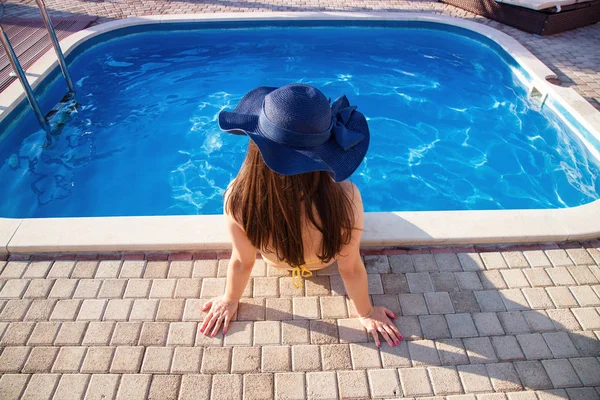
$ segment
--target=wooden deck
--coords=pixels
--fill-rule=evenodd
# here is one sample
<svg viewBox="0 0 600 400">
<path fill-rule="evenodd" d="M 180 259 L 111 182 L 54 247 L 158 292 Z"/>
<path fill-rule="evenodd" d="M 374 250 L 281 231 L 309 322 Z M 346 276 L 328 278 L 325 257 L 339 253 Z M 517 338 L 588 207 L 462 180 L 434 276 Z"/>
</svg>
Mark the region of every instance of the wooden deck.
<svg viewBox="0 0 600 400">
<path fill-rule="evenodd" d="M 11 18 L 0 18 L 0 23 L 2 27 L 7 34 L 23 68 L 27 69 L 39 58 L 53 46 L 41 18 L 35 19 Z M 91 25 L 98 17 L 96 16 L 76 16 L 78 17 L 60 18 L 52 18 L 52 23 L 56 32 L 58 39 L 61 40 L 70 35 Z M 16 76 L 11 76 L 12 68 L 3 47 L 0 45 L 0 93 L 16 79 Z"/>
</svg>

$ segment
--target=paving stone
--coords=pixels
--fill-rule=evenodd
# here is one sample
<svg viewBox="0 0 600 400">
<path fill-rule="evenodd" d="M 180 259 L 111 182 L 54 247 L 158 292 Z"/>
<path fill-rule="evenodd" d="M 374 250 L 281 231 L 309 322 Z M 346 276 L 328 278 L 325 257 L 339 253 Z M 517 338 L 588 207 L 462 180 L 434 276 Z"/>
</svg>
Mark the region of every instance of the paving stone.
<svg viewBox="0 0 600 400">
<path fill-rule="evenodd" d="M 386 398 L 399 396 L 402 392 L 398 378 L 398 372 L 394 369 L 376 369 L 374 370 L 368 370 L 367 372 L 371 396 L 377 398 Z"/>
<path fill-rule="evenodd" d="M 485 270 L 485 266 L 478 253 L 458 253 L 457 256 L 461 264 L 464 271 L 478 271 Z"/>
<path fill-rule="evenodd" d="M 142 364 L 141 371 L 143 373 L 160 373 L 165 374 L 170 372 L 173 355 L 173 348 L 165 347 L 155 347 L 147 347 L 145 353 Z M 209 349 L 205 349 L 205 359 Z"/>
<path fill-rule="evenodd" d="M 440 360 L 435 346 L 435 342 L 431 340 L 418 340 L 408 342 L 408 347 L 413 366 L 419 366 L 440 365 Z"/>
<path fill-rule="evenodd" d="M 117 394 L 117 398 L 130 399 L 144 399 L 147 397 L 148 391 L 152 377 L 152 375 L 146 374 L 124 374 L 121 378 L 119 388 Z"/>
<path fill-rule="evenodd" d="M 571 286 L 576 284 L 574 279 L 565 267 L 558 267 L 552 268 L 545 269 L 556 286 Z"/>
<path fill-rule="evenodd" d="M 471 364 L 488 363 L 498 362 L 492 345 L 488 337 L 481 337 L 479 338 L 468 338 L 463 340 L 464 345 Z"/>
<path fill-rule="evenodd" d="M 349 345 L 347 344 L 331 344 L 329 345 L 324 345 L 320 346 L 321 360 L 322 370 L 338 370 L 351 369 L 352 367 Z"/>
<path fill-rule="evenodd" d="M 13 279 L 8 279 L 0 291 L 0 299 L 9 299 L 13 298 L 14 299 L 21 298 L 27 287 L 29 280 Z"/>
<path fill-rule="evenodd" d="M 568 334 L 564 332 L 553 332 L 551 333 L 545 333 L 541 336 L 543 336 L 554 357 L 557 358 L 578 357 L 579 354 L 575 346 L 571 340 Z"/>
<path fill-rule="evenodd" d="M 192 375 L 183 375 L 181 381 L 179 397 L 179 400 L 209 400 L 210 391 L 212 383 L 212 375 L 207 375 L 194 374 Z"/>
<path fill-rule="evenodd" d="M 121 260 L 103 260 L 99 262 L 95 277 L 98 278 L 118 278 L 122 262 Z"/>
<path fill-rule="evenodd" d="M 552 265 L 542 250 L 532 250 L 530 251 L 524 251 L 523 254 L 528 261 L 531 266 L 535 268 L 538 267 L 548 267 Z"/>
<path fill-rule="evenodd" d="M 127 279 L 108 279 L 104 280 L 99 292 L 98 295 L 99 298 L 119 298 L 123 297 L 124 291 L 127 283 Z"/>
<path fill-rule="evenodd" d="M 577 307 L 578 305 L 577 301 L 567 287 L 550 287 L 546 289 L 549 295 L 555 304 L 556 308 L 564 308 Z"/>
<path fill-rule="evenodd" d="M 410 293 L 420 293 L 433 292 L 433 286 L 430 278 L 428 273 L 422 272 L 417 273 L 407 273 L 406 276 L 409 287 Z"/>
<path fill-rule="evenodd" d="M 307 398 L 310 399 L 329 399 L 334 400 L 338 398 L 338 393 L 336 373 L 332 371 L 333 372 L 310 372 L 306 374 Z"/>
<path fill-rule="evenodd" d="M 532 332 L 543 332 L 554 331 L 555 329 L 553 321 L 548 316 L 545 311 L 527 311 L 521 312 Z"/>
<path fill-rule="evenodd" d="M 282 337 L 281 344 L 309 344 L 309 320 L 297 320 L 295 321 L 282 321 Z"/>
<path fill-rule="evenodd" d="M 310 320 L 310 344 L 319 344 L 338 343 L 338 332 L 337 325 L 335 320 Z"/>
<path fill-rule="evenodd" d="M 305 392 L 305 381 L 303 373 L 277 373 L 275 376 L 275 397 L 279 399 L 303 399 L 306 397 Z"/>
<path fill-rule="evenodd" d="M 230 347 L 206 347 L 203 354 L 202 361 L 202 373 L 225 373 L 229 372 L 230 368 L 230 364 L 231 356 L 232 351 Z"/>
<path fill-rule="evenodd" d="M 294 280 L 291 276 L 279 277 L 279 296 L 284 297 L 293 297 L 304 296 L 304 291 L 305 291 L 304 287 L 295 288 L 293 284 Z"/>
<path fill-rule="evenodd" d="M 232 321 L 229 327 L 227 333 L 224 338 L 224 345 L 252 345 L 253 322 L 249 321 Z"/>
<path fill-rule="evenodd" d="M 232 367 L 231 369 L 232 373 L 255 373 L 260 372 L 261 368 L 261 349 L 257 347 L 234 347 L 232 355 Z"/>
<path fill-rule="evenodd" d="M 384 294 L 383 287 L 383 286 L 380 275 L 378 274 L 367 274 L 368 284 L 368 293 L 371 295 Z"/>
<path fill-rule="evenodd" d="M 47 400 L 51 399 L 54 390 L 60 378 L 60 375 L 54 374 L 34 374 L 29 381 L 27 386 L 22 396 L 22 400 Z"/>
<path fill-rule="evenodd" d="M 490 270 L 486 271 L 479 271 L 478 274 L 480 278 L 482 285 L 484 289 L 493 289 L 495 290 L 500 289 L 504 289 L 508 288 L 508 287 L 501 274 L 499 270 Z"/>
<path fill-rule="evenodd" d="M 507 269 L 508 267 L 501 253 L 497 252 L 488 252 L 484 253 L 479 253 L 485 265 L 486 269 L 490 270 L 495 269 Z"/>
<path fill-rule="evenodd" d="M 355 398 L 359 399 L 364 398 L 369 398 L 369 390 L 367 377 L 365 371 L 337 371 L 338 385 L 341 398 Z"/>
<path fill-rule="evenodd" d="M 472 319 L 471 315 L 467 313 L 459 313 L 455 314 L 450 314 L 446 315 L 446 318 L 452 337 L 455 338 L 473 337 L 478 336 L 477 331 Z"/>
<path fill-rule="evenodd" d="M 93 346 L 96 345 L 103 345 L 105 346 L 109 344 L 111 339 L 115 323 L 111 322 L 96 322 L 94 321 L 89 323 L 86 333 L 82 342 L 83 345 Z"/>
<path fill-rule="evenodd" d="M 583 358 L 571 358 L 570 361 L 573 367 L 584 386 L 600 386 L 600 362 L 598 359 L 591 357 L 585 357 Z"/>
<path fill-rule="evenodd" d="M 423 338 L 421 327 L 417 316 L 400 316 L 393 321 L 398 330 L 400 331 L 405 340 L 415 340 Z"/>
<path fill-rule="evenodd" d="M 57 300 L 33 300 L 27 311 L 27 313 L 23 319 L 26 321 L 48 321 L 57 302 Z M 5 308 L 2 312 L 6 311 L 6 306 Z"/>
<path fill-rule="evenodd" d="M 442 315 L 421 315 L 419 319 L 423 333 L 423 337 L 426 339 L 435 339 L 450 338 L 450 332 L 444 316 Z"/>
<path fill-rule="evenodd" d="M 116 322 L 115 328 L 110 344 L 113 345 L 134 345 L 138 343 L 138 341 L 142 327 L 142 323 L 138 322 Z"/>
<path fill-rule="evenodd" d="M 555 388 L 563 388 L 576 386 L 580 386 L 581 383 L 575 371 L 567 359 L 557 359 L 555 360 L 542 360 L 541 362 L 547 373 L 552 383 Z"/>
<path fill-rule="evenodd" d="M 65 346 L 60 348 L 57 357 L 52 368 L 52 372 L 63 373 L 76 373 L 79 371 L 86 353 L 87 347 Z"/>
<path fill-rule="evenodd" d="M 192 277 L 194 278 L 217 277 L 217 259 L 212 259 L 210 260 L 195 260 L 193 266 L 193 272 Z"/>
<path fill-rule="evenodd" d="M 121 346 L 116 348 L 110 368 L 110 373 L 129 373 L 131 374 L 139 372 L 141 366 L 144 353 L 144 348 L 140 346 Z"/>
<path fill-rule="evenodd" d="M 122 264 L 121 270 L 118 278 L 143 278 L 144 269 L 147 261 L 141 260 L 125 260 Z"/>
<path fill-rule="evenodd" d="M 593 308 L 573 308 L 571 310 L 584 330 L 591 330 L 600 329 L 600 314 Z"/>
<path fill-rule="evenodd" d="M 74 400 L 78 400 L 82 399 L 90 379 L 90 375 L 84 374 L 63 374 L 61 377 L 53 397 L 55 399 Z"/>
<path fill-rule="evenodd" d="M 40 345 L 52 345 L 55 339 L 60 328 L 60 322 L 38 322 L 35 326 L 33 331 L 30 336 L 27 344 L 31 346 Z"/>
<path fill-rule="evenodd" d="M 277 321 L 258 321 L 254 323 L 254 345 L 275 344 L 281 344 L 281 323 Z"/>
<path fill-rule="evenodd" d="M 399 345 L 396 345 L 392 347 L 388 346 L 383 346 L 379 351 L 382 362 L 383 368 L 398 367 L 409 367 L 412 365 L 409 353 L 407 341 L 401 341 Z"/>
<path fill-rule="evenodd" d="M 593 388 L 570 388 L 565 390 L 566 391 L 570 399 L 575 400 L 581 400 L 596 399 L 596 400 L 600 399 L 600 394 Z"/>
<path fill-rule="evenodd" d="M 146 346 L 164 346 L 166 343 L 169 327 L 169 323 L 157 322 L 146 322 L 143 323 L 139 341 L 139 345 Z"/>
<path fill-rule="evenodd" d="M 503 252 L 502 254 L 510 269 L 519 268 L 529 268 L 529 265 L 527 261 L 522 252 L 516 251 L 510 252 Z"/>
<path fill-rule="evenodd" d="M 151 287 L 149 297 L 152 298 L 171 298 L 174 296 L 175 288 L 178 280 L 172 279 L 153 279 Z"/>
<path fill-rule="evenodd" d="M 513 364 L 519 376 L 524 388 L 528 390 L 534 390 L 551 389 L 553 386 L 545 370 L 539 361 L 520 361 Z"/>
<path fill-rule="evenodd" d="M 478 292 L 463 291 L 465 292 L 457 292 L 449 293 L 450 298 L 455 312 L 460 313 L 475 313 L 481 311 L 480 307 L 474 294 Z"/>
<path fill-rule="evenodd" d="M 37 262 L 32 262 L 27 265 L 21 277 L 25 279 L 42 278 L 46 278 L 52 264 L 52 261 L 35 261 Z M 2 273 L 0 274 L 0 278 L 4 278 Z M 18 275 L 13 277 L 18 278 Z"/>
<path fill-rule="evenodd" d="M 434 255 L 435 260 L 440 271 L 461 271 L 462 267 L 459 259 L 456 254 L 452 253 L 438 253 Z"/>
<path fill-rule="evenodd" d="M 572 261 L 568 256 L 567 252 L 562 249 L 553 249 L 544 251 L 547 256 L 554 267 L 560 267 L 574 265 Z"/>
<path fill-rule="evenodd" d="M 390 272 L 390 266 L 389 261 L 387 256 L 383 255 L 365 255 L 364 258 L 364 263 L 368 274 L 386 274 Z"/>
<path fill-rule="evenodd" d="M 431 380 L 434 392 L 437 395 L 445 395 L 462 393 L 463 389 L 457 372 L 454 368 L 444 367 L 429 367 L 428 370 Z"/>
<path fill-rule="evenodd" d="M 92 374 L 86 393 L 85 400 L 101 400 L 115 397 L 120 378 L 120 375 L 114 374 Z"/>
<path fill-rule="evenodd" d="M 577 265 L 593 265 L 594 261 L 590 255 L 585 249 L 581 248 L 577 248 L 573 249 L 566 249 L 569 256 L 574 262 Z"/>
<path fill-rule="evenodd" d="M 292 318 L 292 303 L 291 299 L 277 298 L 266 298 L 266 320 L 270 321 L 291 320 Z"/>
<path fill-rule="evenodd" d="M 183 317 L 183 313 L 185 305 L 185 299 L 159 299 L 159 304 L 156 316 L 156 321 L 180 321 Z"/>
<path fill-rule="evenodd" d="M 553 286 L 553 283 L 548 274 L 544 269 L 527 269 L 523 271 L 531 286 L 534 287 L 546 287 Z"/>
<path fill-rule="evenodd" d="M 480 336 L 488 336 L 503 335 L 505 331 L 503 330 L 497 315 L 494 313 L 487 312 L 485 313 L 476 313 L 472 314 L 472 317 L 478 332 Z"/>
<path fill-rule="evenodd" d="M 493 337 L 491 339 L 493 345 L 499 361 L 505 361 L 524 360 L 525 357 L 515 337 L 513 336 L 499 336 Z"/>
<path fill-rule="evenodd" d="M 555 327 L 555 330 L 564 331 L 577 331 L 582 329 L 576 319 L 570 310 L 566 309 L 562 309 L 560 310 L 548 310 L 547 313 L 549 317 L 552 321 Z"/>
<path fill-rule="evenodd" d="M 50 292 L 54 283 L 54 280 L 38 279 L 32 279 L 26 289 L 22 297 L 25 298 L 33 298 L 46 299 Z"/>
<path fill-rule="evenodd" d="M 27 268 L 28 262 L 26 261 L 10 261 L 4 266 L 4 270 L 0 270 L 0 279 L 17 279 L 22 277 Z"/>
<path fill-rule="evenodd" d="M 4 333 L 0 342 L 0 347 L 15 345 L 25 345 L 34 328 L 36 324 L 33 322 L 11 322 L 8 326 Z"/>
<path fill-rule="evenodd" d="M 99 261 L 77 261 L 71 274 L 71 278 L 78 279 L 89 279 L 94 277 L 98 266 Z"/>
<path fill-rule="evenodd" d="M 0 314 L 0 320 L 5 321 L 19 321 L 23 320 L 27 312 L 29 307 L 33 302 L 30 300 L 8 300 L 3 308 L 0 308 L 2 311 Z M 46 301 L 49 303 L 52 301 Z"/>
<path fill-rule="evenodd" d="M 502 312 L 496 313 L 506 334 L 516 334 L 527 333 L 531 331 L 522 313 L 518 311 L 510 311 L 506 312 Z"/>
<path fill-rule="evenodd" d="M 226 280 L 223 278 L 204 278 L 202 281 L 202 287 L 201 296 L 203 297 L 210 298 L 222 295 L 224 293 Z"/>
<path fill-rule="evenodd" d="M 393 312 L 396 316 L 401 314 L 401 309 L 399 301 L 397 295 L 384 294 L 386 295 L 372 295 L 372 302 L 374 306 L 381 306 L 386 308 Z"/>
<path fill-rule="evenodd" d="M 59 346 L 62 345 L 76 345 L 81 344 L 87 327 L 87 322 L 63 322 L 61 326 L 57 336 L 53 344 Z"/>
<path fill-rule="evenodd" d="M 502 300 L 499 293 L 496 291 L 488 290 L 490 291 L 478 291 L 474 292 L 474 294 L 480 307 L 481 311 L 490 312 L 505 311 L 506 309 Z"/>
<path fill-rule="evenodd" d="M 400 273 L 413 272 L 415 271 L 412 257 L 407 254 L 402 254 L 398 255 L 392 255 L 388 257 L 391 269 L 392 269 L 392 273 L 396 274 Z"/>
<path fill-rule="evenodd" d="M 81 367 L 81 373 L 106 373 L 109 371 L 115 348 L 113 347 L 89 347 Z"/>
<path fill-rule="evenodd" d="M 487 364 L 486 368 L 494 389 L 496 392 L 504 392 L 522 390 L 523 388 L 517 373 L 512 363 L 498 363 L 494 364 Z"/>
<path fill-rule="evenodd" d="M 294 372 L 313 371 L 319 371 L 321 363 L 320 362 L 320 355 L 319 346 L 311 345 L 297 345 L 292 347 L 292 369 Z"/>
<path fill-rule="evenodd" d="M 101 320 L 105 308 L 108 300 L 86 299 L 82 301 L 81 306 L 77 315 L 77 320 L 86 321 L 94 321 Z M 57 304 L 57 308 L 60 302 L 60 300 Z"/>
<path fill-rule="evenodd" d="M 262 346 L 262 366 L 261 368 L 263 372 L 284 372 L 291 371 L 290 346 Z"/>
<path fill-rule="evenodd" d="M 405 396 L 424 396 L 433 394 L 433 390 L 428 378 L 428 376 L 426 368 L 419 367 L 417 368 L 407 368 L 399 369 L 400 381 Z"/>
<path fill-rule="evenodd" d="M 78 283 L 72 298 L 93 298 L 97 297 L 99 291 L 102 284 L 102 280 L 98 279 L 82 279 Z"/>
<path fill-rule="evenodd" d="M 535 334 L 529 334 L 517 335 L 517 339 L 525 355 L 528 360 L 532 360 L 550 358 L 553 356 L 550 350 L 543 339 L 542 334 Z"/>
<path fill-rule="evenodd" d="M 598 278 L 595 276 L 588 266 L 578 265 L 579 266 L 567 267 L 568 270 L 579 285 L 593 285 L 599 282 Z"/>
<path fill-rule="evenodd" d="M 154 299 L 136 299 L 134 301 L 132 309 L 130 313 L 129 320 L 132 321 L 150 321 L 154 320 L 158 306 L 158 300 Z"/>
<path fill-rule="evenodd" d="M 459 339 L 444 339 L 436 341 L 436 346 L 440 361 L 442 365 L 453 365 L 468 364 L 469 362 L 468 357 L 464 348 L 462 341 Z"/>
<path fill-rule="evenodd" d="M 477 273 L 473 271 L 469 271 L 467 272 L 455 272 L 455 278 L 460 289 L 461 290 L 469 291 L 478 290 L 482 290 L 483 286 Z"/>
<path fill-rule="evenodd" d="M 416 272 L 422 272 L 431 271 L 438 272 L 438 267 L 434 255 L 430 254 L 414 254 L 410 257 L 412 257 L 414 267 Z"/>
<path fill-rule="evenodd" d="M 188 278 L 192 277 L 192 272 L 194 264 L 194 261 L 171 261 L 169 267 L 168 278 Z"/>
<path fill-rule="evenodd" d="M 152 284 L 152 279 L 129 279 L 125 290 L 124 297 L 127 298 L 144 298 L 149 296 L 150 289 Z"/>
<path fill-rule="evenodd" d="M 430 273 L 430 278 L 432 282 L 434 290 L 437 292 L 459 292 L 459 287 L 455 277 L 454 273 L 450 272 L 441 272 L 439 273 Z M 386 278 L 382 277 L 384 281 L 384 289 L 385 287 L 385 282 Z M 397 276 L 395 275 L 387 275 L 390 276 Z"/>
<path fill-rule="evenodd" d="M 356 344 L 352 343 L 350 346 L 350 350 L 353 367 L 355 369 L 377 368 L 381 368 L 381 361 L 379 356 L 379 352 L 377 346 L 373 343 L 366 343 Z"/>
<path fill-rule="evenodd" d="M 437 293 L 425 293 L 424 295 L 430 314 L 443 314 L 454 313 L 454 308 L 452 302 L 448 293 L 444 292 Z"/>
<path fill-rule="evenodd" d="M 384 293 L 388 294 L 392 294 L 409 293 L 408 281 L 407 280 L 405 274 L 385 274 L 381 276 Z M 331 279 L 332 283 L 332 289 L 334 289 L 333 279 Z M 342 294 L 345 294 L 345 290 L 344 290 Z"/>
<path fill-rule="evenodd" d="M 24 366 L 23 365 L 22 373 L 37 373 L 50 372 L 55 359 L 59 350 L 57 347 L 51 347 L 42 346 L 38 347 L 34 347 L 31 352 Z"/>
<path fill-rule="evenodd" d="M 133 299 L 110 299 L 107 304 L 105 311 L 104 310 L 103 320 L 122 321 L 127 321 L 130 315 L 131 310 L 133 305 Z"/>
<path fill-rule="evenodd" d="M 56 304 L 50 317 L 50 320 L 61 320 L 65 321 L 70 320 L 75 320 L 76 317 L 82 302 L 81 300 L 59 300 Z"/>
<path fill-rule="evenodd" d="M 346 301 L 344 297 L 340 296 L 330 296 L 326 297 L 320 297 L 321 309 L 321 313 L 323 318 L 347 318 L 348 316 L 346 305 Z M 392 297 L 396 298 L 395 296 Z"/>
<path fill-rule="evenodd" d="M 579 286 L 577 287 L 573 287 L 569 288 L 572 293 L 581 307 L 598 306 L 600 305 L 600 299 L 595 293 L 591 287 L 587 286 Z"/>
<path fill-rule="evenodd" d="M 573 342 L 577 348 L 581 356 L 600 356 L 600 341 L 597 336 L 593 334 L 593 332 L 589 331 L 587 332 L 575 332 L 569 334 Z"/>
<path fill-rule="evenodd" d="M 398 295 L 403 315 L 415 315 L 428 314 L 428 311 L 423 294 L 400 294 Z"/>
<path fill-rule="evenodd" d="M 258 277 L 253 279 L 253 285 L 254 283 L 253 292 L 254 296 L 259 297 L 278 297 L 278 292 L 279 278 L 275 277 Z"/>
<path fill-rule="evenodd" d="M 517 289 L 510 289 L 506 290 L 500 290 L 500 295 L 505 306 L 507 311 L 524 310 L 528 310 L 529 306 L 521 290 Z"/>
<path fill-rule="evenodd" d="M 318 319 L 320 316 L 319 312 L 318 297 L 303 297 L 299 298 L 293 298 L 293 319 Z"/>
<path fill-rule="evenodd" d="M 532 309 L 549 309 L 554 307 L 553 303 L 550 298 L 546 292 L 543 288 L 526 288 L 522 290 L 522 291 L 529 304 Z"/>
<path fill-rule="evenodd" d="M 25 363 L 30 352 L 31 348 L 22 346 L 6 346 L 0 356 L 0 373 L 15 372 L 19 372 L 22 368 Z"/>
<path fill-rule="evenodd" d="M 243 376 L 243 396 L 244 400 L 269 400 L 274 398 L 273 388 L 274 382 L 273 374 L 247 374 Z"/>
<path fill-rule="evenodd" d="M 150 388 L 148 396 L 149 399 L 161 398 L 167 400 L 177 400 L 177 396 L 179 389 L 181 378 L 181 376 L 177 375 L 154 375 Z M 240 380 L 239 385 L 240 395 L 241 393 L 241 377 Z M 218 375 L 213 378 L 213 384 L 214 386 L 214 381 Z M 215 394 L 213 391 L 213 397 Z"/>
<path fill-rule="evenodd" d="M 457 370 L 466 393 L 475 393 L 488 392 L 493 390 L 485 365 L 459 365 Z"/>
</svg>

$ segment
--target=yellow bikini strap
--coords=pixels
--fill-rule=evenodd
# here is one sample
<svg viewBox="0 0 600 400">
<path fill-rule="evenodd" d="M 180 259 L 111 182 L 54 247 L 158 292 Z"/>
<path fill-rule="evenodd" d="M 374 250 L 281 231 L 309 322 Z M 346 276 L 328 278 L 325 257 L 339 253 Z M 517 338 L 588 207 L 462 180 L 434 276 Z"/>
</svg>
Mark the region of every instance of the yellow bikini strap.
<svg viewBox="0 0 600 400">
<path fill-rule="evenodd" d="M 307 278 L 313 276 L 312 271 L 311 271 L 304 266 L 306 265 L 303 265 L 295 267 L 292 270 L 292 280 L 293 286 L 297 289 L 298 289 L 303 286 L 303 282 L 302 278 Z"/>
</svg>

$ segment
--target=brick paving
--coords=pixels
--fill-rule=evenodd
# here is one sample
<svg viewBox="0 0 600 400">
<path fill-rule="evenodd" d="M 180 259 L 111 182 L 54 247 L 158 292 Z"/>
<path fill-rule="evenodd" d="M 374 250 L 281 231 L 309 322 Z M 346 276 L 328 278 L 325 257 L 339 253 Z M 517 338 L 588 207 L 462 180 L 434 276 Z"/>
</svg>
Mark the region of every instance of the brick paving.
<svg viewBox="0 0 600 400">
<path fill-rule="evenodd" d="M 241 304 L 227 334 L 210 338 L 197 331 L 204 315 L 200 306 L 206 298 L 224 292 L 223 267 L 230 257 L 224 253 L 61 255 L 56 257 L 15 255 L 0 263 L 0 399 L 72 399 L 119 398 L 224 399 L 305 399 L 435 397 L 450 399 L 544 399 L 549 398 L 600 399 L 600 241 L 590 243 L 564 246 L 548 245 L 523 248 L 475 248 L 366 251 L 364 256 L 373 304 L 384 304 L 399 315 L 395 322 L 406 339 L 398 346 L 377 348 L 353 315 L 335 265 L 308 279 L 303 289 L 292 289 L 288 272 L 269 268 L 258 258 Z"/>
<path fill-rule="evenodd" d="M 99 16 L 97 24 L 120 18 L 148 15 L 226 12 L 295 11 L 383 11 L 428 12 L 464 18 L 488 25 L 515 38 L 557 74 L 557 84 L 572 88 L 600 111 L 600 23 L 571 31 L 546 37 L 536 36 L 481 17 L 455 7 L 434 1 L 422 0 L 235 0 L 122 0 L 115 1 L 57 0 L 46 0 L 50 15 L 60 17 L 79 15 Z M 40 17 L 34 0 L 5 0 L 4 17 Z"/>
</svg>

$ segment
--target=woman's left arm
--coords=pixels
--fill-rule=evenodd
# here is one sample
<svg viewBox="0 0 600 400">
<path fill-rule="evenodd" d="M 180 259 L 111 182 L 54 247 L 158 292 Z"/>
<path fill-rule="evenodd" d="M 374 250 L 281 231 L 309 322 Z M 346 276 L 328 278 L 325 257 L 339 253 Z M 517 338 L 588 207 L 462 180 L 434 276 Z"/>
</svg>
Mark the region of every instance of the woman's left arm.
<svg viewBox="0 0 600 400">
<path fill-rule="evenodd" d="M 210 310 L 205 318 L 200 331 L 205 335 L 215 336 L 223 325 L 223 334 L 226 333 L 230 322 L 237 308 L 240 299 L 247 284 L 256 259 L 256 250 L 247 237 L 245 233 L 242 229 L 231 216 L 225 214 L 226 223 L 228 232 L 232 241 L 232 254 L 228 265 L 226 286 L 224 295 L 217 297 L 206 302 L 203 307 L 203 311 Z"/>
</svg>

